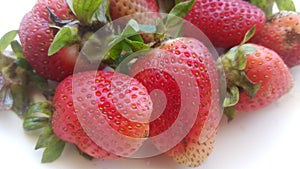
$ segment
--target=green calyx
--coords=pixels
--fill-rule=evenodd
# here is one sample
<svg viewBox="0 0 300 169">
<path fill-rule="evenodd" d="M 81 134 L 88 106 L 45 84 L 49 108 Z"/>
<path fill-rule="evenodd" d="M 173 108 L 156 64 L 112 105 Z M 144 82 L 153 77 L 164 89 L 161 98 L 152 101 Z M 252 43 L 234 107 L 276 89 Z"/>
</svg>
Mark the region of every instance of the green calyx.
<svg viewBox="0 0 300 169">
<path fill-rule="evenodd" d="M 245 37 L 239 46 L 236 46 L 230 49 L 227 53 L 222 56 L 217 60 L 217 64 L 222 65 L 226 76 L 227 84 L 227 88 L 226 97 L 223 104 L 224 112 L 228 118 L 229 121 L 233 119 L 236 111 L 234 106 L 238 103 L 240 90 L 244 90 L 248 93 L 251 98 L 253 98 L 259 89 L 260 85 L 251 81 L 247 76 L 244 70 L 245 70 L 247 63 L 247 55 L 251 54 L 256 52 L 256 48 L 250 44 L 245 43 L 254 35 L 255 31 L 255 26 L 246 33 Z"/>
<path fill-rule="evenodd" d="M 42 158 L 42 163 L 45 163 L 52 162 L 62 155 L 60 154 L 62 154 L 65 144 L 65 142 L 58 138 L 53 132 L 51 125 L 51 119 L 52 113 L 54 109 L 51 103 L 49 102 L 38 102 L 40 103 L 35 103 L 31 105 L 27 111 L 26 110 L 25 115 L 23 123 L 23 127 L 25 131 L 41 130 L 41 134 L 38 139 L 35 149 L 45 148 Z"/>
</svg>

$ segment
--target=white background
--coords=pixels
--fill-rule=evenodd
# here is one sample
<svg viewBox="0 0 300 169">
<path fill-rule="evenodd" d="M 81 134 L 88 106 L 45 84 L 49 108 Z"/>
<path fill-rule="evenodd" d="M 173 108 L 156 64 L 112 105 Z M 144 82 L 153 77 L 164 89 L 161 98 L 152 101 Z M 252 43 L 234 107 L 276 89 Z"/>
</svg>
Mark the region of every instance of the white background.
<svg viewBox="0 0 300 169">
<path fill-rule="evenodd" d="M 300 147 L 300 66 L 290 69 L 295 79 L 294 88 L 277 102 L 270 106 L 262 110 L 255 112 L 242 114 L 238 114 L 236 119 L 232 123 L 227 123 L 225 119 L 222 120 L 215 147 L 211 155 L 199 169 L 270 169 L 280 169 L 284 168 L 289 169 L 299 169 Z M 86 160 L 79 156 L 72 146 L 68 145 L 61 158 L 54 163 L 46 164 L 41 164 L 40 159 L 43 151 L 35 151 L 34 148 L 37 136 L 34 134 L 25 133 L 22 128 L 22 122 L 16 115 L 11 112 L 0 112 L 0 168 L 20 168 L 71 169 L 80 169 L 84 168 L 99 169 L 122 169 L 147 168 L 166 169 L 185 168 L 181 166 L 173 166 L 173 163 L 161 157 L 154 159 L 161 162 L 156 164 L 151 160 L 130 160 L 129 162 L 125 160 L 109 161 L 96 160 L 90 161 Z M 23 15 L 30 10 L 36 0 L 9 0 L 0 6 L 0 20 L 1 24 L 0 31 L 0 37 L 6 32 L 13 29 L 18 29 L 18 25 Z M 298 12 L 300 9 L 300 4 L 299 0 L 294 0 L 297 4 Z"/>
</svg>

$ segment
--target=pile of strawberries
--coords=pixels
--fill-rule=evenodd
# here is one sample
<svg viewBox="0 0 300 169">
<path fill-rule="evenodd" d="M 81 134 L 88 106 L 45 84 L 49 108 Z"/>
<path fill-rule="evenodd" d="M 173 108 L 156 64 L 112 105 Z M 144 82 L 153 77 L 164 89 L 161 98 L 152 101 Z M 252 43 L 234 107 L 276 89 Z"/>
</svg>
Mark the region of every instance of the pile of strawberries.
<svg viewBox="0 0 300 169">
<path fill-rule="evenodd" d="M 248 1 L 236 0 L 170 0 L 166 1 L 144 0 L 85 0 L 38 0 L 30 12 L 23 17 L 18 31 L 10 31 L 0 39 L 0 109 L 11 109 L 24 119 L 23 127 L 27 131 L 37 130 L 41 132 L 35 149 L 45 148 L 41 162 L 52 162 L 60 156 L 66 143 L 73 143 L 85 158 L 113 159 L 134 157 L 147 140 L 158 150 L 155 155 L 164 154 L 180 164 L 191 167 L 197 167 L 207 158 L 212 150 L 222 112 L 232 121 L 236 113 L 259 110 L 273 103 L 290 90 L 293 86 L 293 78 L 288 69 L 300 64 L 300 15 L 296 12 L 292 1 L 276 0 L 280 12 L 273 14 L 272 10 L 275 0 L 270 0 L 259 3 L 255 0 Z M 193 35 L 200 29 L 211 42 L 205 42 Z M 106 53 L 88 48 L 90 44 L 96 49 L 108 48 Z M 121 20 L 123 25 L 115 25 L 115 20 Z M 217 48 L 220 56 L 215 59 L 216 51 L 213 47 Z M 4 51 L 10 44 L 12 52 Z M 14 40 L 18 34 L 20 42 Z M 158 13 L 163 11 L 169 15 Z M 102 30 L 101 37 L 98 30 Z"/>
</svg>

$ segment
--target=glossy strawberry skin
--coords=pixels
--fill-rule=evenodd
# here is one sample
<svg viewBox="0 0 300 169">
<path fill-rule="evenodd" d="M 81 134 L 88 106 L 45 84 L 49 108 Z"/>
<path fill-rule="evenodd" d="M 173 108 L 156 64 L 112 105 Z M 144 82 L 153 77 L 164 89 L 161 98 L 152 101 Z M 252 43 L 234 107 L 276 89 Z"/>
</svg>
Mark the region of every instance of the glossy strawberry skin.
<svg viewBox="0 0 300 169">
<path fill-rule="evenodd" d="M 163 42 L 159 49 L 168 53 L 158 51 L 140 59 L 132 66 L 131 74 L 143 84 L 151 94 L 154 90 L 161 90 L 165 95 L 167 101 L 164 109 L 158 117 L 156 110 L 162 110 L 156 106 L 154 101 L 154 112 L 155 118 L 150 124 L 150 136 L 154 144 L 162 151 L 179 163 L 188 166 L 199 166 L 212 150 L 214 138 L 220 117 L 218 85 L 216 83 L 218 82 L 216 70 L 214 66 L 211 54 L 205 46 L 197 40 L 192 38 L 177 38 Z M 194 109 L 195 105 L 193 104 L 197 97 L 201 100 L 198 106 Z M 182 126 L 178 128 L 173 129 L 175 125 Z M 152 100 L 158 99 L 162 101 L 162 98 L 152 98 Z M 171 135 L 163 135 L 167 132 Z"/>
<path fill-rule="evenodd" d="M 115 158 L 118 156 L 128 156 L 137 151 L 144 138 L 148 136 L 149 125 L 148 123 L 150 115 L 152 111 L 152 103 L 147 93 L 146 89 L 135 80 L 125 75 L 109 72 L 97 71 L 90 71 L 72 75 L 63 80 L 57 88 L 53 101 L 56 110 L 53 115 L 52 124 L 54 133 L 62 140 L 73 143 L 79 147 L 84 152 L 96 158 Z M 117 136 L 113 135 L 114 132 L 119 134 Z M 113 84 L 118 85 L 113 88 Z M 108 144 L 103 147 L 108 141 Z M 98 135 L 92 133 L 98 133 Z M 114 143 L 118 143 L 116 146 Z"/>
<path fill-rule="evenodd" d="M 68 47 L 62 49 L 53 55 L 48 57 L 48 50 L 58 30 L 50 27 L 49 22 L 49 13 L 45 7 L 49 7 L 59 18 L 68 20 L 69 19 L 74 19 L 75 17 L 71 12 L 65 0 L 39 0 L 35 5 L 32 10 L 24 16 L 21 22 L 19 30 L 19 35 L 25 57 L 28 61 L 31 66 L 36 70 L 36 72 L 43 76 L 44 78 L 56 81 L 60 81 L 69 75 L 73 73 L 73 69 L 79 52 L 79 46 L 75 45 Z"/>
<path fill-rule="evenodd" d="M 262 29 L 265 22 L 265 15 L 263 11 L 247 2 L 240 0 L 196 0 L 194 5 L 191 11 L 186 15 L 185 19 L 193 24 L 206 34 L 206 35 L 216 47 L 229 48 L 239 44 L 242 40 L 245 34 L 252 26 L 256 25 L 256 29 L 258 33 Z"/>
<path fill-rule="evenodd" d="M 293 12 L 281 11 L 269 17 L 262 31 L 258 32 L 251 40 L 251 42 L 261 45 L 273 50 L 280 55 L 286 64 L 290 67 L 296 66 L 300 64 L 300 57 L 299 53 L 300 49 L 300 14 Z"/>
<path fill-rule="evenodd" d="M 240 98 L 238 103 L 236 106 L 237 111 L 242 112 L 249 112 L 261 109 L 273 103 L 290 90 L 293 84 L 293 79 L 291 73 L 286 65 L 277 53 L 269 49 L 259 45 L 251 44 L 258 48 L 256 52 L 247 56 L 247 64 L 245 70 L 244 70 L 247 76 L 252 82 L 260 84 L 260 88 L 252 99 L 244 90 L 240 94 Z"/>
</svg>

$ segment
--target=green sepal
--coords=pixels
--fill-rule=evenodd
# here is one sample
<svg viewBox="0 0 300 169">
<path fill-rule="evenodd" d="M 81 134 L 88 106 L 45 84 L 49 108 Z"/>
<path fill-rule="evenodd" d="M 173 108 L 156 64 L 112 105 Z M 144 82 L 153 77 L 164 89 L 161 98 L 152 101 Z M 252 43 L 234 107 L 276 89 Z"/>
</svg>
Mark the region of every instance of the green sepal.
<svg viewBox="0 0 300 169">
<path fill-rule="evenodd" d="M 100 6 L 102 2 L 102 0 L 73 0 L 72 5 L 73 6 L 73 10 L 78 19 L 81 23 L 81 24 L 86 25 L 90 24 L 93 16 L 97 10 Z"/>
<path fill-rule="evenodd" d="M 26 88 L 26 84 L 18 84 L 14 85 L 11 85 L 10 87 L 12 98 L 13 98 L 13 102 L 11 110 L 13 110 L 17 115 L 22 116 L 23 116 L 23 114 L 26 110 L 27 109 L 29 104 L 30 104 L 30 100 L 28 96 L 29 92 L 27 86 Z"/>
<path fill-rule="evenodd" d="M 189 12 L 192 8 L 195 2 L 195 0 L 190 0 L 188 1 L 184 1 L 179 3 L 174 6 L 166 17 L 166 18 L 157 20 L 157 25 L 156 38 L 162 41 L 168 38 L 172 38 L 179 37 L 182 31 L 183 26 L 184 22 L 182 20 Z"/>
<path fill-rule="evenodd" d="M 233 86 L 227 90 L 226 96 L 224 100 L 223 107 L 229 107 L 233 106 L 237 104 L 239 100 L 239 88 L 237 86 Z"/>
<path fill-rule="evenodd" d="M 119 31 L 119 35 L 112 35 L 115 37 L 110 39 L 113 39 L 108 43 L 110 48 L 109 52 L 105 55 L 103 62 L 114 68 L 118 66 L 119 63 L 125 58 L 134 52 L 141 50 L 148 49 L 150 48 L 150 46 L 144 43 L 143 39 L 140 34 L 145 33 L 155 33 L 156 31 L 156 27 L 152 25 L 146 25 L 140 24 L 136 21 L 133 19 L 131 19 L 122 31 Z"/>
<path fill-rule="evenodd" d="M 295 13 L 296 9 L 295 5 L 293 1 L 293 0 L 275 0 L 276 2 L 276 4 L 279 10 L 292 11 L 294 11 Z"/>
<path fill-rule="evenodd" d="M 31 105 L 27 111 L 26 110 L 25 116 L 31 116 L 37 113 L 41 113 L 49 117 L 50 116 L 51 116 L 53 112 L 53 108 L 54 109 L 52 104 L 48 102 L 38 102 L 40 103 L 35 103 Z"/>
<path fill-rule="evenodd" d="M 112 20 L 110 17 L 109 11 L 110 9 L 110 1 L 108 0 L 102 0 L 102 2 L 99 7 L 95 12 L 92 18 L 92 22 L 94 21 L 98 21 L 102 23 L 106 23 Z"/>
<path fill-rule="evenodd" d="M 148 45 L 143 42 L 137 41 L 132 40 L 128 38 L 125 39 L 125 40 L 127 44 L 129 44 L 132 50 L 135 51 L 143 50 L 151 48 L 148 46 Z"/>
<path fill-rule="evenodd" d="M 27 71 L 33 71 L 32 67 L 29 65 L 28 61 L 24 58 L 18 58 L 20 59 L 16 59 L 15 62 L 17 65 Z"/>
<path fill-rule="evenodd" d="M 166 26 L 167 24 L 168 26 L 168 22 L 172 22 L 172 16 L 175 16 L 179 18 L 184 18 L 189 12 L 192 8 L 195 2 L 195 0 L 187 0 L 189 1 L 184 1 L 176 4 L 171 10 L 169 13 L 169 16 L 171 16 L 171 18 L 168 18 L 166 24 L 167 22 Z"/>
<path fill-rule="evenodd" d="M 35 147 L 35 150 L 42 148 L 46 148 L 49 144 L 55 135 L 52 130 L 50 126 L 48 125 L 46 126 L 45 126 L 43 131 L 39 137 Z"/>
<path fill-rule="evenodd" d="M 128 37 L 136 35 L 139 33 L 155 33 L 156 31 L 156 27 L 153 25 L 147 25 L 139 24 L 136 20 L 132 19 L 130 20 L 129 20 L 125 28 L 124 27 L 122 34 L 121 32 L 121 37 Z"/>
<path fill-rule="evenodd" d="M 246 33 L 241 43 L 239 44 L 242 45 L 246 43 L 255 35 L 256 29 L 256 25 L 255 25 L 251 27 Z"/>
<path fill-rule="evenodd" d="M 60 139 L 55 135 L 54 135 L 49 142 L 43 153 L 42 159 L 41 162 L 44 163 L 49 163 L 54 161 L 61 156 L 61 155 L 63 151 L 65 146 L 65 142 Z"/>
<path fill-rule="evenodd" d="M 70 46 L 80 41 L 80 39 L 78 33 L 78 29 L 74 27 L 62 27 L 55 36 L 54 39 L 49 48 L 48 55 L 51 56 L 57 52 L 61 49 L 65 47 Z"/>
<path fill-rule="evenodd" d="M 236 114 L 236 108 L 233 106 L 229 107 L 224 108 L 224 114 L 226 115 L 228 123 L 229 122 L 231 121 L 235 118 Z"/>
<path fill-rule="evenodd" d="M 17 36 L 18 32 L 18 30 L 13 30 L 6 33 L 6 34 L 1 37 L 0 42 L 0 51 L 2 54 L 5 50 L 15 38 Z"/>
<path fill-rule="evenodd" d="M 175 5 L 173 9 L 172 8 L 168 15 L 165 24 L 165 26 L 167 30 L 178 25 L 178 24 L 182 23 L 182 18 L 184 18 L 189 12 L 192 8 L 194 4 L 195 0 L 191 0 L 187 1 L 181 2 Z"/>
<path fill-rule="evenodd" d="M 10 43 L 12 44 L 10 44 L 12 49 L 14 53 L 18 59 L 20 58 L 24 58 L 24 56 L 22 48 L 20 43 L 16 40 L 15 40 Z"/>
<path fill-rule="evenodd" d="M 47 117 L 42 117 L 28 116 L 30 117 L 26 117 L 23 122 L 23 129 L 26 131 L 30 131 L 40 129 L 46 127 L 48 124 L 49 118 Z"/>
</svg>

